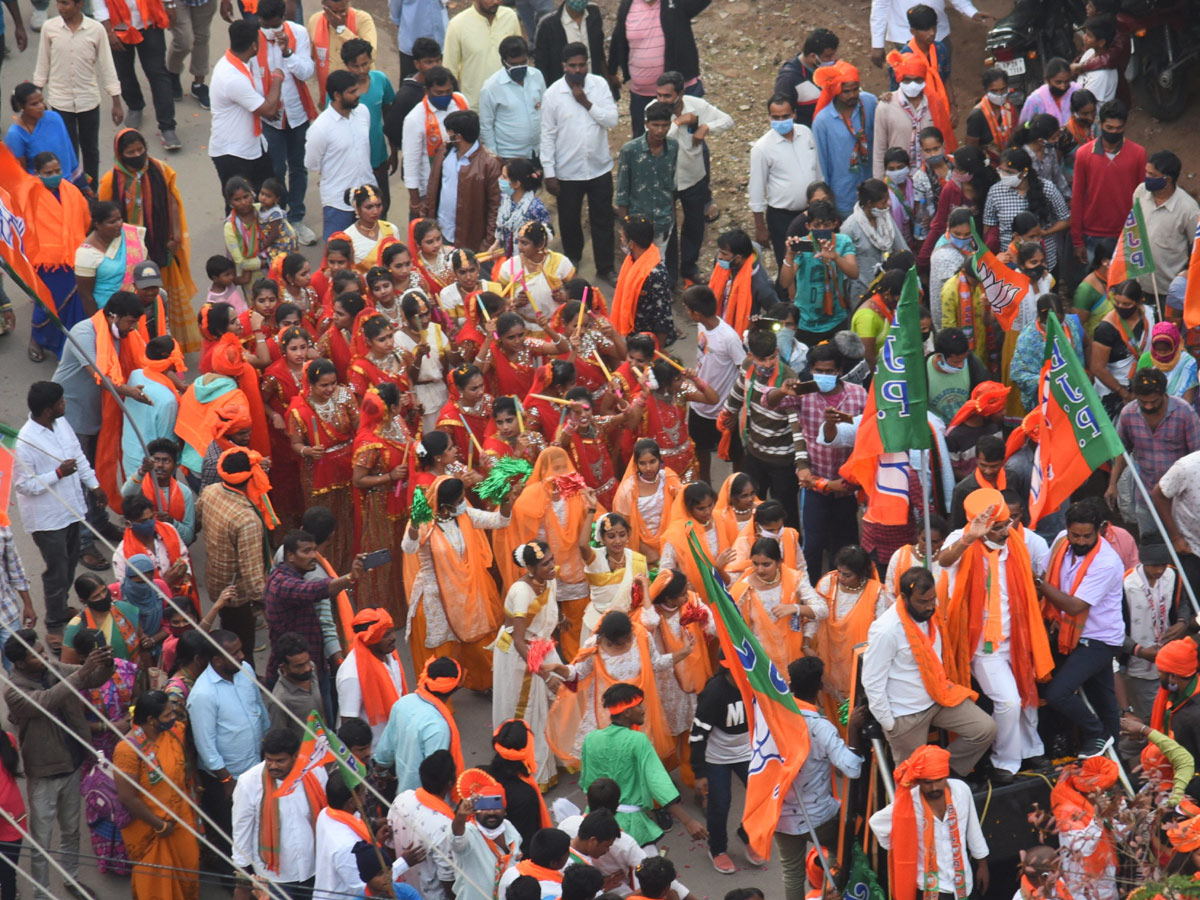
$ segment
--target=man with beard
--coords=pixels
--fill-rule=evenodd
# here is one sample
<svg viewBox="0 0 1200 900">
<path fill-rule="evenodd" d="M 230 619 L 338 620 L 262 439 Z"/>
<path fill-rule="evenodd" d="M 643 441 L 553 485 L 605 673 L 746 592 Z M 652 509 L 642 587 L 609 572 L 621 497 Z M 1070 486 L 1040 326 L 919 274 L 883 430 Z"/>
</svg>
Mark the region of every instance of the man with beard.
<svg viewBox="0 0 1200 900">
<path fill-rule="evenodd" d="M 1119 712 L 1115 694 L 1112 664 L 1124 641 L 1124 631 L 1122 590 L 1124 567 L 1116 551 L 1100 537 L 1100 524 L 1092 506 L 1078 501 L 1066 513 L 1066 530 L 1055 540 L 1045 578 L 1034 578 L 1040 596 L 1058 610 L 1058 620 L 1051 620 L 1051 630 L 1057 627 L 1057 648 L 1061 658 L 1044 697 L 1049 708 L 1080 728 L 1083 754 L 1094 755 L 1107 739 L 1117 735 Z M 1081 687 L 1088 700 L 1080 695 Z"/>
<path fill-rule="evenodd" d="M 1196 759 L 1200 753 L 1200 706 L 1189 702 L 1196 693 L 1198 661 L 1196 642 L 1188 637 L 1167 642 L 1156 654 L 1155 661 L 1160 683 L 1151 716 L 1150 727 L 1167 735 L 1180 744 Z"/>
<path fill-rule="evenodd" d="M 950 765 L 959 776 L 966 776 L 997 736 L 996 722 L 973 703 L 978 695 L 968 687 L 970 671 L 958 671 L 951 656 L 943 666 L 943 634 L 946 626 L 938 609 L 934 578 L 925 568 L 913 567 L 900 577 L 900 599 L 871 625 L 863 661 L 862 679 L 870 710 L 882 727 L 895 759 L 901 763 L 924 744 L 930 727 L 943 728 L 956 734 L 949 747 Z"/>
<path fill-rule="evenodd" d="M 923 893 L 966 897 L 977 885 L 980 895 L 986 894 L 989 885 L 988 846 L 981 830 L 970 787 L 964 781 L 949 778 L 952 754 L 943 748 L 928 744 L 917 747 L 895 770 L 896 800 L 870 817 L 870 826 L 881 846 L 889 851 L 889 883 L 894 900 L 914 900 L 919 886 Z M 926 864 L 936 859 L 937 873 L 926 872 Z M 973 874 L 968 862 L 968 855 L 977 862 Z"/>
<path fill-rule="evenodd" d="M 518 861 L 521 838 L 515 827 L 506 818 L 506 794 L 504 789 L 491 775 L 480 769 L 468 769 L 458 780 L 459 792 L 466 795 L 457 805 L 451 825 L 450 854 L 455 871 L 454 894 L 457 900 L 490 900 L 502 877 Z"/>
</svg>

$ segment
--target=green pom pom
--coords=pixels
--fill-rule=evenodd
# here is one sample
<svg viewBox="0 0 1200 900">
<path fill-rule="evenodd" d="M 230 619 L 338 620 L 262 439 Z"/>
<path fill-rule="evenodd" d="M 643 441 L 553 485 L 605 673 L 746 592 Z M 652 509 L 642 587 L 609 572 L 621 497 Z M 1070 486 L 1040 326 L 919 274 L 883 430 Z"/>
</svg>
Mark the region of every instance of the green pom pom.
<svg viewBox="0 0 1200 900">
<path fill-rule="evenodd" d="M 848 725 L 849 711 L 849 700 L 847 699 L 839 705 L 837 714 L 839 723 L 844 727 Z"/>
<path fill-rule="evenodd" d="M 434 514 L 429 505 L 423 489 L 419 489 L 414 492 L 411 514 L 411 520 L 412 524 L 419 526 L 433 520 Z"/>
<path fill-rule="evenodd" d="M 487 476 L 475 489 L 476 495 L 484 502 L 490 504 L 500 504 L 509 492 L 513 479 L 518 479 L 517 484 L 523 484 L 532 472 L 532 465 L 519 457 L 502 457 L 495 462 Z"/>
</svg>

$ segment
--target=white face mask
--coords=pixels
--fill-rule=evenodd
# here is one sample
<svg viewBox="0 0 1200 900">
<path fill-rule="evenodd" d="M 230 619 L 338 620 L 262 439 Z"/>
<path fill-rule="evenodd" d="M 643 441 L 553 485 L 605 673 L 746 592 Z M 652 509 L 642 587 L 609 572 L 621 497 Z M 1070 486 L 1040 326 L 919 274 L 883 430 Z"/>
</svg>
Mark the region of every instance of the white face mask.
<svg viewBox="0 0 1200 900">
<path fill-rule="evenodd" d="M 988 538 L 984 538 L 984 543 L 987 548 L 993 550 L 998 550 L 1002 549 L 1005 545 L 1005 543 L 1001 543 L 995 542 Z"/>
<path fill-rule="evenodd" d="M 503 822 L 497 827 L 493 829 L 486 828 L 476 819 L 476 825 L 479 830 L 483 834 L 489 839 L 494 841 L 504 833 L 504 824 Z"/>
<path fill-rule="evenodd" d="M 769 538 L 781 541 L 783 529 L 773 532 L 762 529 L 760 535 L 762 538 Z"/>
<path fill-rule="evenodd" d="M 898 170 L 889 170 L 886 172 L 886 176 L 894 185 L 901 185 L 905 184 L 908 178 L 908 169 L 900 169 Z"/>
<path fill-rule="evenodd" d="M 886 208 L 875 208 L 870 211 L 874 217 L 881 220 L 887 217 L 890 213 L 890 209 Z"/>
<path fill-rule="evenodd" d="M 1001 175 L 998 182 L 999 184 L 1008 188 L 1014 188 L 1020 183 L 1021 175 L 1016 173 L 1006 174 Z"/>
<path fill-rule="evenodd" d="M 900 90 L 903 95 L 911 100 L 921 95 L 924 89 L 924 81 L 920 82 L 904 82 L 899 85 Z"/>
<path fill-rule="evenodd" d="M 993 105 L 1002 106 L 1007 101 L 1008 93 L 987 92 L 987 98 Z"/>
<path fill-rule="evenodd" d="M 468 510 L 468 505 L 464 498 L 456 507 L 454 513 L 455 516 L 460 516 L 466 514 Z"/>
</svg>

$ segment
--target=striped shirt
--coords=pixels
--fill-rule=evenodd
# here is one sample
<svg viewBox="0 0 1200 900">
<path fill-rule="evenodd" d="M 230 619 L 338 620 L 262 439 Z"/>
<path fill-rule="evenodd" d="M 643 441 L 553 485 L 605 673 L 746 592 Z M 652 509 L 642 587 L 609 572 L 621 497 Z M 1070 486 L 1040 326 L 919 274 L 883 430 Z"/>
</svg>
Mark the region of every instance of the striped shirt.
<svg viewBox="0 0 1200 900">
<path fill-rule="evenodd" d="M 631 3 L 627 16 L 626 27 L 629 50 L 630 91 L 643 96 L 655 96 L 657 78 L 663 71 L 665 52 L 665 38 L 662 28 L 659 0 L 647 1 Z"/>
<path fill-rule="evenodd" d="M 25 604 L 18 592 L 28 591 L 29 583 L 14 538 L 10 525 L 0 526 L 0 630 L 7 632 L 15 632 L 20 626 L 20 618 Z"/>
<path fill-rule="evenodd" d="M 804 453 L 804 442 L 799 430 L 795 409 L 770 408 L 765 405 L 765 397 L 774 387 L 760 379 L 754 379 L 749 399 L 746 431 L 742 438 L 745 449 L 752 455 L 772 465 L 790 465 L 801 460 Z M 743 363 L 742 369 L 725 403 L 725 410 L 739 420 L 746 401 L 746 381 L 753 364 L 748 360 Z M 780 366 L 783 380 L 796 378 L 795 373 L 788 367 Z"/>
</svg>

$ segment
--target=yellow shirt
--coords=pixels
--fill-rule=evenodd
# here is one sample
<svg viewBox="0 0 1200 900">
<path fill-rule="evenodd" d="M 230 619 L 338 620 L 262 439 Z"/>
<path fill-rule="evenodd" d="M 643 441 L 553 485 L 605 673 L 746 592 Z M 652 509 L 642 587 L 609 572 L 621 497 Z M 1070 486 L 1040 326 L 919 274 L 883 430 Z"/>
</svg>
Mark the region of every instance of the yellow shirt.
<svg viewBox="0 0 1200 900">
<path fill-rule="evenodd" d="M 332 26 L 329 30 L 329 73 L 346 69 L 341 57 L 341 49 L 344 43 L 357 37 L 365 40 L 372 46 L 373 56 L 377 56 L 377 37 L 376 26 L 371 15 L 360 8 L 353 8 L 356 27 L 352 30 L 347 26 L 343 32 L 339 33 Z M 316 60 L 315 33 L 317 21 L 325 13 L 320 11 L 309 17 L 306 28 L 313 45 L 314 60 Z M 324 107 L 324 98 L 317 98 L 314 96 L 320 106 Z"/>
<path fill-rule="evenodd" d="M 499 45 L 506 37 L 522 35 L 519 19 L 514 9 L 501 5 L 491 23 L 472 5 L 450 19 L 446 32 L 443 53 L 443 63 L 457 78 L 460 90 L 473 110 L 478 108 L 480 91 L 485 80 L 501 68 Z"/>
</svg>

